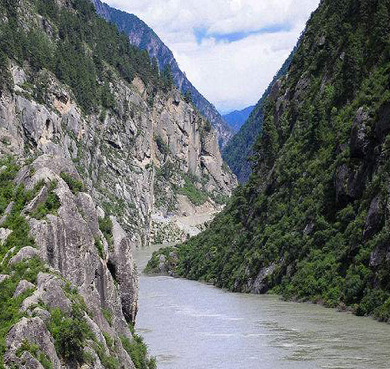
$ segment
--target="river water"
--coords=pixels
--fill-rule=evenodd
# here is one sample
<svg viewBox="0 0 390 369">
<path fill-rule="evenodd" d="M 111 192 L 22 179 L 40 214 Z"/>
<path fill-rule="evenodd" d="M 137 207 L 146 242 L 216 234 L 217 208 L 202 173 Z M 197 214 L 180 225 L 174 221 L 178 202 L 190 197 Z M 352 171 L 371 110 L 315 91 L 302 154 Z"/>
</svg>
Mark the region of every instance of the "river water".
<svg viewBox="0 0 390 369">
<path fill-rule="evenodd" d="M 137 318 L 136 331 L 143 336 L 152 355 L 157 357 L 158 369 L 312 369 L 321 368 L 332 369 L 390 369 L 390 325 L 315 305 L 280 301 L 279 297 L 230 293 L 202 283 L 163 276 L 149 277 L 141 273 L 140 279 L 139 312 Z M 156 247 L 135 251 L 135 258 L 140 272 L 144 268 L 153 251 Z"/>
</svg>

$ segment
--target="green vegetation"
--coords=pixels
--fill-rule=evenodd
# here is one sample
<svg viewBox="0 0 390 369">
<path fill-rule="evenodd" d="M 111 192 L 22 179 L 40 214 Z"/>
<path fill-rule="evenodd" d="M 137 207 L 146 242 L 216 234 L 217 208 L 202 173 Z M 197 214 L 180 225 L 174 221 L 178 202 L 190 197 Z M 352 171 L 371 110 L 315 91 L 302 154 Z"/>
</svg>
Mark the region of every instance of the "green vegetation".
<svg viewBox="0 0 390 369">
<path fill-rule="evenodd" d="M 112 317 L 111 313 L 108 309 L 104 308 L 101 309 L 101 310 L 104 317 L 111 326 L 112 323 Z"/>
<path fill-rule="evenodd" d="M 264 105 L 264 122 L 261 134 L 253 150 L 253 173 L 246 185 L 239 187 L 223 212 L 218 215 L 207 230 L 178 248 L 179 263 L 175 271 L 179 275 L 194 279 L 202 279 L 235 291 L 277 292 L 287 298 L 320 302 L 328 306 L 350 306 L 357 315 L 371 315 L 388 322 L 390 315 L 390 279 L 388 253 L 390 234 L 387 210 L 389 196 L 390 150 L 390 127 L 388 119 L 390 108 L 389 75 L 390 71 L 390 38 L 389 21 L 376 23 L 376 19 L 388 19 L 390 1 L 345 0 L 336 2 L 324 0 L 309 22 L 293 58 L 288 74 L 281 81 Z M 273 266 L 261 287 L 254 285 L 259 272 Z"/>
<path fill-rule="evenodd" d="M 58 308 L 51 311 L 51 319 L 48 325 L 48 328 L 55 341 L 56 351 L 66 360 L 75 360 L 82 363 L 84 359 L 84 348 L 86 345 L 86 340 L 92 338 L 92 333 L 84 317 L 84 312 L 78 305 L 73 304 L 71 313 L 68 317 Z"/>
<path fill-rule="evenodd" d="M 152 357 L 153 358 L 148 358 L 147 347 L 143 341 L 142 337 L 136 334 L 133 335 L 134 341 L 132 342 L 127 338 L 123 336 L 121 337 L 121 341 L 124 348 L 130 356 L 134 364 L 136 369 L 157 369 L 156 359 Z"/>
<path fill-rule="evenodd" d="M 105 256 L 104 253 L 104 247 L 100 239 L 98 238 L 96 238 L 95 241 L 95 246 L 98 252 L 99 255 L 103 260 Z"/>
<path fill-rule="evenodd" d="M 69 188 L 74 195 L 76 195 L 80 192 L 84 192 L 85 190 L 84 184 L 81 181 L 77 180 L 72 176 L 68 174 L 63 172 L 60 176 L 67 184 Z"/>
<path fill-rule="evenodd" d="M 52 363 L 47 357 L 39 348 L 36 344 L 32 344 L 26 340 L 21 344 L 23 345 L 17 349 L 16 355 L 20 358 L 25 351 L 29 352 L 34 358 L 35 358 L 40 362 L 45 369 L 50 369 L 54 368 Z"/>
<path fill-rule="evenodd" d="M 0 215 L 4 214 L 5 211 L 9 204 L 13 204 L 2 226 L 4 228 L 12 230 L 12 232 L 3 245 L 0 245 L 0 258 L 4 256 L 12 247 L 15 247 L 14 253 L 15 253 L 25 246 L 34 246 L 34 241 L 29 235 L 29 226 L 25 218 L 21 213 L 24 208 L 35 196 L 45 183 L 39 181 L 33 190 L 25 191 L 24 186 L 20 184 L 16 189 L 13 180 L 15 178 L 19 168 L 11 158 L 7 158 L 0 161 L 0 166 L 5 166 L 4 170 L 0 172 Z"/>
<path fill-rule="evenodd" d="M 55 215 L 57 211 L 60 207 L 61 203 L 57 195 L 54 191 L 57 187 L 57 183 L 53 181 L 50 185 L 47 197 L 44 203 L 39 204 L 32 214 L 30 215 L 34 218 L 40 220 L 38 219 L 43 219 L 48 214 L 53 214 Z"/>
<path fill-rule="evenodd" d="M 160 153 L 164 155 L 164 157 L 170 153 L 169 148 L 168 146 L 161 137 L 162 136 L 156 136 L 155 139 L 155 141 L 157 145 L 158 149 L 160 152 Z"/>
<path fill-rule="evenodd" d="M 149 57 L 148 53 L 130 45 L 127 35 L 119 32 L 117 28 L 96 15 L 93 5 L 87 0 L 73 0 L 68 3 L 73 9 L 59 8 L 54 0 L 32 0 L 37 12 L 47 19 L 52 26 L 54 36 L 49 36 L 39 29 L 27 33 L 18 21 L 19 12 L 24 12 L 19 1 L 14 1 L 11 6 L 7 0 L 0 0 L 0 12 L 8 17 L 8 21 L 0 24 L 0 84 L 11 87 L 8 69 L 8 58 L 16 60 L 20 65 L 27 60 L 35 73 L 45 68 L 54 73 L 60 81 L 71 87 L 78 103 L 87 114 L 98 111 L 99 105 L 106 109 L 115 109 L 115 101 L 109 87 L 109 82 L 113 80 L 110 70 L 114 71 L 127 82 L 131 83 L 135 76 L 139 76 L 145 84 L 168 89 L 172 88 L 172 81 L 168 70 L 163 72 L 161 77 Z"/>
<path fill-rule="evenodd" d="M 171 268 L 174 268 L 175 266 L 171 261 L 170 253 L 177 251 L 176 247 L 165 247 L 160 250 L 153 252 L 152 256 L 147 265 L 144 271 L 147 274 L 151 273 L 155 273 L 158 269 L 160 263 L 159 259 L 160 255 L 164 255 L 169 264 Z"/>
<path fill-rule="evenodd" d="M 0 274 L 10 275 L 10 277 L 4 280 L 0 285 L 0 357 L 0 368 L 4 369 L 3 360 L 3 355 L 6 349 L 6 336 L 13 325 L 17 323 L 24 315 L 20 312 L 21 305 L 25 298 L 32 294 L 32 290 L 27 291 L 15 298 L 13 296 L 18 285 L 21 280 L 26 280 L 36 285 L 38 273 L 46 271 L 43 264 L 39 259 L 35 258 L 30 260 L 22 262 L 11 267 L 5 266 L 7 264 L 0 264 Z M 45 361 L 41 356 L 41 362 L 45 368 L 50 368 L 44 365 Z"/>
<path fill-rule="evenodd" d="M 112 246 L 112 235 L 113 237 L 112 229 L 113 225 L 111 220 L 109 216 L 105 216 L 104 218 L 99 218 L 99 227 L 101 231 L 106 239 L 109 246 Z"/>
<path fill-rule="evenodd" d="M 208 199 L 208 195 L 205 191 L 198 189 L 194 184 L 199 182 L 199 180 L 189 175 L 184 175 L 183 178 L 185 182 L 184 186 L 178 189 L 178 193 L 186 196 L 194 205 L 199 206 L 204 204 Z"/>
</svg>

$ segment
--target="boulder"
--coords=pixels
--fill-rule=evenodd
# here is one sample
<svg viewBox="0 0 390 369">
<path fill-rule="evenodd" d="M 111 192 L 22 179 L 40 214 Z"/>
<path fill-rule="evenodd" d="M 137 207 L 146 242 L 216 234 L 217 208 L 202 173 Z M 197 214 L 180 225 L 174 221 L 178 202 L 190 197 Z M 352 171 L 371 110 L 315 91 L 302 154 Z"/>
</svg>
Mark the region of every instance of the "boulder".
<svg viewBox="0 0 390 369">
<path fill-rule="evenodd" d="M 21 367 L 22 363 L 22 359 L 17 357 L 16 352 L 22 346 L 23 342 L 27 340 L 31 344 L 36 344 L 39 348 L 48 358 L 53 363 L 53 368 L 59 369 L 63 368 L 57 355 L 52 338 L 46 327 L 45 323 L 39 317 L 29 318 L 23 317 L 20 321 L 13 326 L 7 335 L 6 340 L 6 352 L 4 355 L 4 362 L 7 367 L 12 367 L 13 362 Z"/>
<path fill-rule="evenodd" d="M 15 256 L 13 256 L 9 262 L 10 267 L 11 266 L 13 265 L 39 256 L 39 254 L 38 250 L 30 246 L 26 246 L 21 249 Z"/>
<path fill-rule="evenodd" d="M 14 293 L 13 297 L 15 298 L 21 295 L 27 291 L 29 290 L 33 290 L 35 287 L 35 285 L 25 280 L 21 280 L 23 281 L 20 281 Z"/>
<path fill-rule="evenodd" d="M 4 242 L 12 232 L 13 231 L 5 228 L 0 228 L 0 244 L 4 243 Z"/>
<path fill-rule="evenodd" d="M 7 275 L 0 274 L 0 283 L 4 282 L 6 279 L 11 278 L 9 277 L 11 276 Z"/>
</svg>

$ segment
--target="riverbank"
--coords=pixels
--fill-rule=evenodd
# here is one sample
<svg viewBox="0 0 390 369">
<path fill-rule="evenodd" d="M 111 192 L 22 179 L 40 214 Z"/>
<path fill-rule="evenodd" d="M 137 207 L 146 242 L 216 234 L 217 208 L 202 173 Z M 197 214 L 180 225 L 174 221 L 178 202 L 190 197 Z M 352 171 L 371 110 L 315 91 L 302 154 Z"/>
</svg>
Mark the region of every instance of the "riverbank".
<svg viewBox="0 0 390 369">
<path fill-rule="evenodd" d="M 308 304 L 299 304 L 282 301 L 276 296 L 233 293 L 199 282 L 165 276 L 150 276 L 140 273 L 140 308 L 135 329 L 144 336 L 152 355 L 157 356 L 158 368 L 169 369 L 199 369 L 203 368 L 222 369 L 313 369 L 321 368 L 344 369 L 387 369 L 390 361 L 390 326 L 379 323 L 371 319 L 358 317 L 348 314 L 340 314 L 334 309 L 326 309 L 318 305 Z M 152 253 L 162 246 L 154 246 L 149 249 L 135 251 L 135 259 L 140 271 L 144 268 Z"/>
</svg>

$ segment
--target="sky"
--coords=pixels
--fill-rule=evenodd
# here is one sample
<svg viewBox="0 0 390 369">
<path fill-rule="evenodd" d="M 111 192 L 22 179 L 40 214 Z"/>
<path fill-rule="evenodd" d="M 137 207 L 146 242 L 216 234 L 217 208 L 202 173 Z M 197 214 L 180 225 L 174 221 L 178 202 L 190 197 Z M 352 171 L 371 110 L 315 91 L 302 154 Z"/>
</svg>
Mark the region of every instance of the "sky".
<svg viewBox="0 0 390 369">
<path fill-rule="evenodd" d="M 181 69 L 198 90 L 224 114 L 234 110 L 240 110 L 256 103 L 294 47 L 311 14 L 317 7 L 321 0 L 104 0 L 109 5 L 136 15 L 149 25 L 172 51 Z"/>
</svg>

